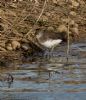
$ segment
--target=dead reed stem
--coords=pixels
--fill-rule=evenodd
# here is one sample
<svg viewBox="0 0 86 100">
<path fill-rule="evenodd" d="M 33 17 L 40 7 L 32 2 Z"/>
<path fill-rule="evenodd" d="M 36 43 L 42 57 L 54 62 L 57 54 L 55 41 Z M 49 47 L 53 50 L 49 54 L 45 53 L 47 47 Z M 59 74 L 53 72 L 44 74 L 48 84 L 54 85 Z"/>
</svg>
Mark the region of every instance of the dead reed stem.
<svg viewBox="0 0 86 100">
<path fill-rule="evenodd" d="M 69 28 L 69 15 L 68 17 L 68 24 L 67 37 L 67 64 L 69 61 L 69 55 L 70 45 L 70 41 L 69 30 L 70 26 Z"/>
<path fill-rule="evenodd" d="M 46 4 L 48 0 L 45 0 L 42 10 L 38 18 L 39 19 L 37 19 L 35 24 L 38 22 L 42 15 L 45 9 L 46 5 Z"/>
<path fill-rule="evenodd" d="M 48 0 L 45 0 L 44 3 L 42 10 L 40 14 L 33 27 L 25 36 L 26 37 L 27 36 L 34 30 L 35 26 L 41 17 L 45 9 L 46 5 L 46 4 Z"/>
</svg>

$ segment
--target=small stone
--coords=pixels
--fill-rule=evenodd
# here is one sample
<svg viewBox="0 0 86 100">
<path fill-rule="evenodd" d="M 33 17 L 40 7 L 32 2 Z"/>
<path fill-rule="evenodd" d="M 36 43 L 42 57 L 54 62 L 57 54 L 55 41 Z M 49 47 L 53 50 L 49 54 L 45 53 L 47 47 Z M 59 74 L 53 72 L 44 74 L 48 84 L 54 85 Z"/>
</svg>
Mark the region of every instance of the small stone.
<svg viewBox="0 0 86 100">
<path fill-rule="evenodd" d="M 79 5 L 79 3 L 75 1 L 72 0 L 71 3 L 72 1 L 72 6 L 74 7 L 78 7 Z"/>
<path fill-rule="evenodd" d="M 11 42 L 11 43 L 13 50 L 17 50 L 15 49 L 20 48 L 20 43 L 17 41 L 15 40 Z"/>
<path fill-rule="evenodd" d="M 46 29 L 49 31 L 54 31 L 54 28 L 51 26 Z"/>
<path fill-rule="evenodd" d="M 28 44 L 22 44 L 22 46 L 21 46 L 23 50 L 28 50 L 29 48 Z"/>
<path fill-rule="evenodd" d="M 77 1 L 81 4 L 79 5 L 85 5 L 85 1 L 83 0 L 79 0 Z"/>
<path fill-rule="evenodd" d="M 0 51 L 6 51 L 6 49 L 2 47 L 0 47 Z"/>
<path fill-rule="evenodd" d="M 8 45 L 7 43 L 6 49 L 10 51 L 14 50 L 13 49 L 10 43 Z"/>
<path fill-rule="evenodd" d="M 76 23 L 73 25 L 77 28 L 78 28 L 78 24 Z"/>
<path fill-rule="evenodd" d="M 64 25 L 59 25 L 58 30 L 57 28 L 58 32 L 67 32 L 67 27 Z"/>
<path fill-rule="evenodd" d="M 75 21 L 74 20 L 70 20 L 69 25 L 74 25 L 75 23 Z"/>
<path fill-rule="evenodd" d="M 45 15 L 49 17 L 52 15 L 48 12 L 45 12 Z"/>
<path fill-rule="evenodd" d="M 56 4 L 61 0 L 53 0 L 53 3 Z"/>
<path fill-rule="evenodd" d="M 71 10 L 70 15 L 75 16 L 76 16 L 76 12 L 72 11 Z"/>
</svg>

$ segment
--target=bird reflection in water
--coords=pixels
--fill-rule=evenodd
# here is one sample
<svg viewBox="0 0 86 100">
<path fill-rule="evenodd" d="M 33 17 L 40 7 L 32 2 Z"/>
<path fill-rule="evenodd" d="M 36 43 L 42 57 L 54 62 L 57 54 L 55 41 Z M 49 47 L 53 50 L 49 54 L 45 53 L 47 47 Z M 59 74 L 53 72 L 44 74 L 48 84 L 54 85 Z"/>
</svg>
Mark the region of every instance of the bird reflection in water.
<svg viewBox="0 0 86 100">
<path fill-rule="evenodd" d="M 9 89 L 14 81 L 14 77 L 11 75 L 13 74 L 7 73 L 3 75 L 0 75 L 0 81 L 2 82 L 3 86 L 7 86 Z"/>
<path fill-rule="evenodd" d="M 7 80 L 8 88 L 10 88 L 12 84 L 14 79 L 12 75 L 9 73 L 7 75 Z"/>
</svg>

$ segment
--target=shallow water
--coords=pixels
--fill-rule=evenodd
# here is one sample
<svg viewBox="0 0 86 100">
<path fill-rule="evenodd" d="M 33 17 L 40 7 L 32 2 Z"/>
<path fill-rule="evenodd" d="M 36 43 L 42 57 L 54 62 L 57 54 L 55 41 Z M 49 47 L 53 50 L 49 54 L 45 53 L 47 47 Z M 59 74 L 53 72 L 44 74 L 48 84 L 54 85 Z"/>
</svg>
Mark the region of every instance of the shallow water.
<svg viewBox="0 0 86 100">
<path fill-rule="evenodd" d="M 81 44 L 72 44 L 70 48 L 69 62 L 67 64 L 66 55 L 66 47 L 64 46 L 60 47 L 59 46 L 57 50 L 53 52 L 52 57 L 50 60 L 43 59 L 42 57 L 38 57 L 35 62 L 29 62 L 28 64 L 28 60 L 22 64 L 16 64 L 15 67 L 9 69 L 5 69 L 1 70 L 2 77 L 7 75 L 7 73 L 11 73 L 14 78 L 14 81 L 10 84 L 10 88 L 8 88 L 9 84 L 5 81 L 0 81 L 0 100 L 64 100 L 86 100 L 86 44 L 84 43 Z"/>
</svg>

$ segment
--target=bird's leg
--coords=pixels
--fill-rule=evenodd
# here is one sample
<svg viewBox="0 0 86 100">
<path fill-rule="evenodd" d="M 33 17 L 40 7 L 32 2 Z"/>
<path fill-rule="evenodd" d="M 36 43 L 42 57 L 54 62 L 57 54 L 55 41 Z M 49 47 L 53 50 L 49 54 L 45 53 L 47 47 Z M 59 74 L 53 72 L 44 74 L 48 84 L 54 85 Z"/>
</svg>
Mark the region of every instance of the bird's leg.
<svg viewBox="0 0 86 100">
<path fill-rule="evenodd" d="M 48 56 L 47 54 L 48 61 L 51 57 L 51 52 L 49 48 L 48 52 Z"/>
<path fill-rule="evenodd" d="M 54 45 L 51 49 L 47 49 L 47 50 L 44 55 L 44 57 L 48 59 L 49 60 L 53 55 L 52 56 L 53 52 L 53 51 L 55 47 Z"/>
<path fill-rule="evenodd" d="M 50 50 L 48 49 L 46 55 L 46 57 L 49 61 L 50 57 Z"/>
<path fill-rule="evenodd" d="M 49 60 L 51 56 L 51 50 L 49 49 L 47 49 L 44 55 L 45 59 Z"/>
<path fill-rule="evenodd" d="M 45 53 L 44 54 L 44 58 L 46 59 L 47 57 L 48 61 L 53 55 L 52 56 L 53 52 L 53 51 L 55 47 L 54 45 L 51 49 L 47 49 Z"/>
<path fill-rule="evenodd" d="M 48 58 L 47 59 L 50 57 L 49 56 L 49 49 L 47 49 L 44 54 L 44 59 Z"/>
<path fill-rule="evenodd" d="M 53 55 L 53 51 L 55 47 L 55 44 L 51 49 L 50 54 L 51 58 Z"/>
</svg>

